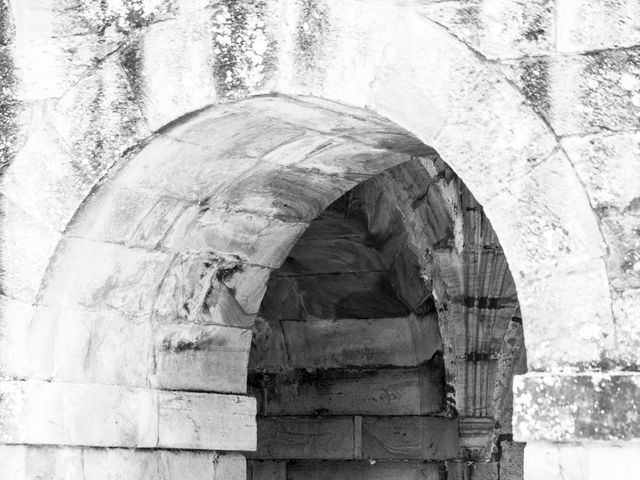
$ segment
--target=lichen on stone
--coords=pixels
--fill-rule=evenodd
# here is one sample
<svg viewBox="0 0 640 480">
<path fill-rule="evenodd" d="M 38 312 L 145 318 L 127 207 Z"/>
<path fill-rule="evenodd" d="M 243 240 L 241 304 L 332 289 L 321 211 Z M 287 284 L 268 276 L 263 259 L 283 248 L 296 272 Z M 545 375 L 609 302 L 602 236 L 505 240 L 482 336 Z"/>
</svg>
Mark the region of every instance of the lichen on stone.
<svg viewBox="0 0 640 480">
<path fill-rule="evenodd" d="M 225 97 L 240 97 L 264 84 L 268 71 L 272 69 L 275 62 L 274 55 L 275 42 L 269 35 L 266 28 L 267 16 L 267 6 L 265 0 L 256 0 L 244 3 L 237 2 L 233 0 L 223 0 L 214 11 L 212 33 L 213 51 L 216 59 L 214 73 L 218 95 Z"/>
</svg>

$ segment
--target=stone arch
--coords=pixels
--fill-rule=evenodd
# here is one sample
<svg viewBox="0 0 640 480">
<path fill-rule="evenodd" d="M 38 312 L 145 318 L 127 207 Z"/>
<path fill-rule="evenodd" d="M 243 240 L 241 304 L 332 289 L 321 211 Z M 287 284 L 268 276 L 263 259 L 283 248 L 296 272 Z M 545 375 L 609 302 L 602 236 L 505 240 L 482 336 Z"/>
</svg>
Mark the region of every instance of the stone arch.
<svg viewBox="0 0 640 480">
<path fill-rule="evenodd" d="M 450 407 L 462 415 L 461 427 L 472 440 L 465 446 L 475 458 L 489 458 L 494 433 L 493 410 L 497 363 L 505 333 L 517 307 L 515 288 L 496 237 L 475 199 L 432 149 L 375 113 L 325 102 L 279 96 L 258 96 L 209 109 L 160 131 L 137 151 L 123 158 L 88 197 L 67 226 L 42 280 L 29 322 L 23 351 L 5 366 L 5 376 L 29 381 L 4 383 L 3 392 L 18 408 L 8 408 L 3 426 L 6 443 L 57 444 L 85 447 L 129 447 L 166 449 L 249 450 L 255 449 L 254 401 L 244 396 L 251 329 L 272 271 L 280 266 L 311 220 L 336 199 L 357 185 L 375 180 L 404 222 L 409 246 L 421 271 L 416 282 L 425 281 L 424 290 L 433 289 L 441 320 L 448 374 L 457 396 L 450 393 Z M 82 428 L 97 408 L 105 411 L 103 428 Z M 405 301 L 416 314 L 429 294 L 426 290 L 419 299 Z M 439 333 L 417 332 L 416 343 Z M 31 403 L 36 396 L 49 399 L 43 404 Z M 119 402 L 126 402 L 131 409 L 118 409 Z"/>
<path fill-rule="evenodd" d="M 72 78 L 78 67 L 69 74 L 71 88 L 52 114 L 33 115 L 34 125 L 3 179 L 3 226 L 8 235 L 3 240 L 3 377 L 12 380 L 28 378 L 30 322 L 37 292 L 52 252 L 75 211 L 120 154 L 136 147 L 134 139 L 146 136 L 150 129 L 162 138 L 160 126 L 208 104 L 257 93 L 278 92 L 297 96 L 311 95 L 358 107 L 367 107 L 413 133 L 421 141 L 434 147 L 469 187 L 487 213 L 505 248 L 519 293 L 529 347 L 529 364 L 536 370 L 582 369 L 610 357 L 614 337 L 606 273 L 602 259 L 604 247 L 588 200 L 553 132 L 530 108 L 505 76 L 441 28 L 424 17 L 414 3 L 381 2 L 380 10 L 360 11 L 360 2 L 327 4 L 317 16 L 313 55 L 302 55 L 298 33 L 300 12 L 295 4 L 287 2 L 278 15 L 269 10 L 263 25 L 256 28 L 271 39 L 268 69 L 246 82 L 241 71 L 254 64 L 241 61 L 230 88 L 215 88 L 201 71 L 194 84 L 207 86 L 207 94 L 195 100 L 183 96 L 184 80 L 180 73 L 165 82 L 158 79 L 162 74 L 147 65 L 133 83 L 115 55 L 105 59 L 98 70 L 87 78 Z M 99 103 L 106 120 L 99 127 L 65 128 L 59 117 L 88 108 L 94 88 L 100 90 L 104 102 L 104 85 L 110 86 L 109 94 L 122 101 L 133 96 L 143 112 L 123 113 L 120 105 Z M 255 54 L 250 44 L 232 41 L 229 47 L 236 59 Z M 101 145 L 108 136 L 107 153 L 89 152 L 83 137 L 95 135 Z M 164 35 L 164 26 L 142 33 L 143 51 Z M 162 62 L 180 64 L 181 51 L 168 52 Z M 37 88 L 24 79 L 28 89 L 23 101 L 35 101 Z M 339 8 L 356 10 L 358 15 L 338 15 Z M 153 99 L 167 92 L 160 110 Z M 186 24 L 202 13 L 188 11 Z M 118 113 L 111 117 L 108 106 L 116 105 Z M 68 80 L 57 78 L 51 90 Z M 120 114 L 132 122 L 122 126 Z M 38 334 L 45 339 L 51 335 L 45 331 Z M 233 269 L 233 261 L 221 267 Z M 307 100 L 321 105 L 323 100 Z"/>
</svg>

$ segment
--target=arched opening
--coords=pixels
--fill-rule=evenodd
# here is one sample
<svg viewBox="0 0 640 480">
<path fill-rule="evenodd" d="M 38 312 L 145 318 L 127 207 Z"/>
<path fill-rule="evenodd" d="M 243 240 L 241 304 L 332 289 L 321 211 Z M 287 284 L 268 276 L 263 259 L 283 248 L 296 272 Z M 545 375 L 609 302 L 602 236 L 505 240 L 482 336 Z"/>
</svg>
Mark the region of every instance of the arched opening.
<svg viewBox="0 0 640 480">
<path fill-rule="evenodd" d="M 258 400 L 258 450 L 248 455 L 251 480 L 320 478 L 353 479 L 398 478 L 469 479 L 491 478 L 516 479 L 522 475 L 522 445 L 511 442 L 511 376 L 526 370 L 519 315 L 513 285 L 491 226 L 468 190 L 435 154 L 425 158 L 415 158 L 376 175 L 344 194 L 313 220 L 280 267 L 271 274 L 254 329 L 249 366 L 249 390 Z M 473 295 L 437 297 L 436 290 L 451 296 L 452 278 L 444 280 L 441 273 L 465 275 L 458 288 Z M 443 323 L 451 320 L 450 315 L 460 315 L 453 328 Z M 447 250 L 449 257 L 433 257 Z"/>
<path fill-rule="evenodd" d="M 359 475 L 426 474 L 456 479 L 475 472 L 497 473 L 508 442 L 510 381 L 522 347 L 514 283 L 496 235 L 473 196 L 432 149 L 390 122 L 370 112 L 315 99 L 268 96 L 220 105 L 168 126 L 118 164 L 87 199 L 65 231 L 42 282 L 30 324 L 26 353 L 40 351 L 36 363 L 15 359 L 13 376 L 22 380 L 3 384 L 3 395 L 20 407 L 2 419 L 4 442 L 28 446 L 48 458 L 62 453 L 34 448 L 44 445 L 135 448 L 134 453 L 112 450 L 94 462 L 118 456 L 124 468 L 150 456 L 146 464 L 180 461 L 189 471 L 217 452 L 251 452 L 258 461 L 292 462 L 303 472 L 332 466 L 304 461 L 341 460 L 337 475 L 354 476 L 353 466 L 368 465 Z M 311 434 L 328 426 L 323 438 L 338 454 L 317 453 L 305 443 L 288 456 L 275 450 L 285 435 L 278 418 L 296 416 Z M 244 459 L 235 453 L 221 453 L 213 464 L 242 477 Z M 252 335 L 256 337 L 250 382 L 260 404 L 245 393 Z M 276 433 L 256 433 L 255 414 Z M 297 402 L 269 403 L 294 391 Z M 324 395 L 343 388 L 340 401 Z M 85 422 L 99 412 L 102 426 Z M 401 378 L 404 390 L 400 395 L 392 388 Z M 50 399 L 44 404 L 32 400 L 40 396 Z M 352 341 L 344 351 L 342 343 L 349 336 Z"/>
</svg>

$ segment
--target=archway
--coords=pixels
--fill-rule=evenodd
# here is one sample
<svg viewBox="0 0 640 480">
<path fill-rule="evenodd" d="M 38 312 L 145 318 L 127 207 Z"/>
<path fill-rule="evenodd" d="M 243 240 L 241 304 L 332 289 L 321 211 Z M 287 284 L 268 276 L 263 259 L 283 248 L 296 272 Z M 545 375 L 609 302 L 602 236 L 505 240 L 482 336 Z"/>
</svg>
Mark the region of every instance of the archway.
<svg viewBox="0 0 640 480">
<path fill-rule="evenodd" d="M 280 266 L 313 219 L 344 194 L 360 195 L 362 210 L 368 217 L 382 211 L 379 235 L 388 236 L 398 226 L 403 254 L 393 267 L 404 309 L 414 317 L 404 327 L 416 345 L 433 342 L 440 329 L 447 377 L 447 396 L 440 413 L 448 415 L 454 444 L 440 460 L 491 460 L 495 434 L 494 392 L 502 395 L 512 372 L 496 375 L 501 352 L 506 366 L 513 364 L 517 349 L 503 349 L 503 339 L 517 308 L 515 288 L 493 230 L 467 189 L 433 151 L 410 134 L 371 112 L 308 99 L 263 96 L 217 106 L 159 132 L 139 151 L 124 158 L 87 200 L 69 225 L 48 268 L 27 329 L 23 354 L 37 362 L 15 357 L 13 377 L 22 380 L 3 383 L 3 397 L 10 407 L 3 419 L 3 440 L 28 456 L 44 455 L 44 462 L 56 464 L 67 451 L 41 449 L 45 445 L 75 446 L 73 460 L 94 454 L 96 464 L 116 458 L 121 468 L 173 469 L 176 462 L 194 469 L 214 453 L 171 452 L 176 449 L 204 451 L 250 451 L 256 448 L 255 401 L 245 394 L 251 330 L 272 272 Z M 242 475 L 242 457 L 228 453 L 217 458 L 216 468 Z M 415 316 L 427 317 L 439 310 L 439 328 L 431 319 L 421 327 Z M 96 447 L 144 448 L 154 451 L 94 451 Z M 433 347 L 427 355 L 418 354 L 416 368 L 435 355 Z"/>
</svg>

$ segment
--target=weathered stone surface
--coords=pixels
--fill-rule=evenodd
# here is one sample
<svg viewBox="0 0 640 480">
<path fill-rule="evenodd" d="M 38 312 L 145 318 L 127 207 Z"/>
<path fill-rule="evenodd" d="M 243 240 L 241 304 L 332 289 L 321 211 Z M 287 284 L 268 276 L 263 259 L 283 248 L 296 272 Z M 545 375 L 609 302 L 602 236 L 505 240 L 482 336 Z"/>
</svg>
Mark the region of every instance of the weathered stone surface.
<svg viewBox="0 0 640 480">
<path fill-rule="evenodd" d="M 523 286 L 519 288 L 519 292 L 527 290 L 527 295 L 520 295 L 524 332 L 527 343 L 527 363 L 531 370 L 543 371 L 547 369 L 556 370 L 569 367 L 582 369 L 591 364 L 599 364 L 604 356 L 608 356 L 615 344 L 614 335 L 614 324 L 611 311 L 609 285 L 603 260 L 594 260 L 554 276 L 547 277 L 534 281 L 523 282 Z M 562 322 L 552 322 L 549 318 L 561 318 Z"/>
<path fill-rule="evenodd" d="M 501 456 L 500 457 L 500 480 L 522 480 L 524 475 L 524 461 L 526 445 L 523 443 L 507 441 L 504 441 L 500 443 Z"/>
<path fill-rule="evenodd" d="M 640 288 L 640 199 L 637 206 L 633 203 L 623 211 L 613 209 L 603 212 L 600 222 L 604 238 L 609 248 L 607 259 L 607 269 L 611 287 L 620 291 L 630 288 Z"/>
<path fill-rule="evenodd" d="M 534 55 L 554 50 L 555 30 L 555 4 L 547 0 L 539 0 L 531 2 L 490 0 L 491 1 L 473 1 L 461 2 L 453 1 L 431 2 L 417 9 L 424 16 L 442 25 L 455 36 L 488 58 L 515 58 L 527 55 Z"/>
<path fill-rule="evenodd" d="M 572 267 L 591 259 L 603 256 L 605 248 L 595 215 L 590 207 L 583 188 L 565 155 L 557 151 L 525 176 L 511 182 L 484 203 L 483 208 L 497 232 L 501 232 L 500 241 L 509 246 L 505 251 L 517 285 L 522 277 L 535 278 L 546 274 L 550 268 Z M 556 187 L 562 183 L 562 190 Z M 552 215 L 544 214 L 553 211 Z"/>
<path fill-rule="evenodd" d="M 527 442 L 524 464 L 524 480 L 537 480 L 543 478 L 569 478 L 579 480 L 600 480 L 614 477 L 631 478 L 640 474 L 637 458 L 640 451 L 637 443 L 633 442 L 608 443 L 594 442 L 587 442 L 575 444 L 570 444 L 543 442 Z"/>
<path fill-rule="evenodd" d="M 284 320 L 303 319 L 374 318 L 403 316 L 409 314 L 408 307 L 398 299 L 391 284 L 388 272 L 374 270 L 367 272 L 354 272 L 307 275 L 274 275 L 270 278 L 261 308 L 261 314 L 267 318 Z"/>
<path fill-rule="evenodd" d="M 210 12 L 203 12 L 199 15 L 185 16 L 180 18 L 151 25 L 137 42 L 127 47 L 120 55 L 120 60 L 135 91 L 135 95 L 142 105 L 142 109 L 151 129 L 156 130 L 165 124 L 183 115 L 209 105 L 216 100 L 215 78 L 211 74 L 214 67 L 215 55 L 211 48 L 211 38 L 212 20 Z"/>
<path fill-rule="evenodd" d="M 2 396 L 0 421 L 1 427 L 0 442 L 7 444 L 61 445 L 93 446 L 150 447 L 157 446 L 158 428 L 158 404 L 156 391 L 94 384 L 83 385 L 79 384 L 39 382 L 1 382 L 0 389 Z"/>
<path fill-rule="evenodd" d="M 520 93 L 501 79 L 489 79 L 480 86 L 463 101 L 449 112 L 447 124 L 439 133 L 434 144 L 440 155 L 457 173 L 481 204 L 486 207 L 488 202 L 502 186 L 508 185 L 510 180 L 523 176 L 528 173 L 532 166 L 542 163 L 554 150 L 556 142 L 548 127 L 536 117 L 532 111 L 523 104 Z M 487 208 L 487 213 L 497 231 L 496 218 Z M 473 156 L 476 161 L 470 162 L 463 160 L 468 156 Z M 488 183 L 480 179 L 492 178 L 496 180 Z"/>
<path fill-rule="evenodd" d="M 208 393 L 168 392 L 158 391 L 159 417 L 158 446 L 166 448 L 217 450 L 256 450 L 256 403 L 254 398 L 234 395 L 224 395 Z"/>
<path fill-rule="evenodd" d="M 387 46 L 377 67 L 369 98 L 364 103 L 408 130 L 437 149 L 449 161 L 453 162 L 454 156 L 445 156 L 438 146 L 429 142 L 444 125 L 451 109 L 469 95 L 475 87 L 487 80 L 487 72 L 468 47 L 457 40 L 441 27 L 426 19 L 413 9 L 402 9 L 398 15 L 395 25 L 385 41 Z"/>
<path fill-rule="evenodd" d="M 356 184 L 357 180 L 340 178 L 340 169 L 323 174 L 312 166 L 313 175 L 306 169 L 306 165 L 294 166 L 279 166 L 264 162 L 237 181 L 222 194 L 215 198 L 215 205 L 220 204 L 230 211 L 248 212 L 266 217 L 272 217 L 291 222 L 309 222 L 319 214 L 331 203 Z"/>
<path fill-rule="evenodd" d="M 233 255 L 218 255 L 211 253 L 201 254 L 179 254 L 175 256 L 161 283 L 154 306 L 154 318 L 163 323 L 183 323 L 214 324 L 243 327 L 247 327 L 253 324 L 255 314 L 246 312 L 244 308 L 253 309 L 257 298 L 260 298 L 266 287 L 266 278 L 270 270 L 246 266 Z M 243 302 L 241 306 L 236 296 Z"/>
<path fill-rule="evenodd" d="M 174 251 L 187 251 L 192 252 L 211 251 L 236 255 L 253 264 L 276 268 L 283 262 L 295 242 L 309 225 L 305 223 L 291 223 L 250 213 L 238 212 L 231 215 L 224 210 L 201 209 L 198 205 L 186 209 L 170 230 L 163 242 L 163 246 Z"/>
<path fill-rule="evenodd" d="M 101 311 L 97 312 L 78 309 L 50 307 L 36 307 L 29 319 L 29 329 L 26 353 L 30 361 L 29 377 L 41 380 L 52 380 L 60 382 L 81 383 L 90 382 L 141 387 L 146 386 L 151 372 L 152 339 L 153 335 L 152 327 L 147 315 L 126 315 L 112 311 Z"/>
<path fill-rule="evenodd" d="M 130 147 L 150 134 L 138 106 L 134 99 L 134 94 L 121 68 L 114 59 L 108 58 L 92 74 L 78 82 L 58 100 L 51 118 L 52 125 L 68 147 L 73 156 L 92 169 L 108 169 Z"/>
<path fill-rule="evenodd" d="M 0 225 L 3 233 L 0 242 L 0 254 L 2 258 L 2 268 L 0 274 L 3 294 L 27 302 L 33 302 L 37 293 L 51 255 L 60 239 L 60 234 L 49 226 L 33 218 L 22 208 L 5 196 L 0 196 Z"/>
<path fill-rule="evenodd" d="M 443 460 L 456 458 L 458 454 L 458 421 L 449 418 L 401 416 L 397 417 L 364 417 L 362 425 L 362 458 L 378 459 L 382 460 L 397 459 Z"/>
<path fill-rule="evenodd" d="M 218 149 L 208 146 L 203 146 L 162 134 L 154 137 L 135 157 L 121 164 L 118 173 L 114 175 L 113 182 L 131 189 L 157 195 L 180 198 L 189 201 L 196 201 L 209 197 L 256 164 L 256 156 L 244 155 L 239 151 L 236 157 L 231 151 L 234 145 L 230 140 L 222 142 Z M 213 140 L 220 140 L 216 135 Z M 189 122 L 183 128 L 190 126 Z M 185 168 L 186 163 L 189 167 Z"/>
<path fill-rule="evenodd" d="M 455 360 L 455 384 L 457 409 L 461 415 L 472 416 L 489 416 L 494 414 L 493 409 L 493 389 L 495 388 L 497 360 L 481 354 L 474 354 L 474 352 L 469 352 L 467 358 Z"/>
<path fill-rule="evenodd" d="M 309 322 L 289 321 L 280 322 L 283 330 L 291 366 L 295 368 L 326 368 L 348 366 L 394 365 L 399 366 L 416 366 L 430 359 L 441 347 L 436 318 L 430 317 L 418 318 L 412 317 L 367 320 L 363 319 L 318 320 Z"/>
<path fill-rule="evenodd" d="M 39 296 L 40 304 L 52 306 L 80 307 L 91 310 L 109 309 L 128 314 L 150 312 L 156 291 L 172 257 L 166 253 L 137 248 L 128 248 L 121 245 L 72 238 L 62 241 L 58 248 Z"/>
<path fill-rule="evenodd" d="M 640 133 L 602 133 L 590 135 L 564 138 L 561 143 L 584 186 L 594 208 L 598 211 L 605 211 L 610 208 L 627 209 L 633 209 L 634 201 L 640 196 L 637 188 L 640 183 L 640 173 L 638 157 L 640 153 Z"/>
<path fill-rule="evenodd" d="M 387 480 L 391 478 L 395 480 L 444 480 L 446 474 L 443 465 L 435 462 L 387 461 L 377 461 L 373 462 L 290 462 L 287 467 L 287 475 L 290 480 L 322 480 L 328 478 L 335 480 Z"/>
<path fill-rule="evenodd" d="M 557 15 L 557 49 L 562 52 L 572 52 L 611 48 L 617 48 L 637 45 L 640 40 L 640 11 L 637 4 L 630 0 L 617 0 L 606 2 L 574 2 L 570 0 L 561 0 L 556 3 Z"/>
<path fill-rule="evenodd" d="M 634 440 L 640 436 L 638 425 L 638 379 L 636 373 L 598 373 L 571 375 L 535 373 L 518 376 L 514 381 L 514 439 L 521 441 L 570 441 L 593 440 Z"/>
<path fill-rule="evenodd" d="M 261 415 L 307 415 L 320 414 L 343 415 L 421 415 L 440 412 L 444 407 L 444 372 L 443 363 L 429 362 L 418 368 L 405 369 L 335 370 L 306 371 L 278 374 L 250 374 L 250 392 L 258 398 L 258 410 Z"/>
<path fill-rule="evenodd" d="M 86 204 L 82 209 L 82 213 L 71 221 L 67 230 L 71 235 L 91 240 L 103 241 L 128 244 L 141 223 L 150 213 L 160 199 L 156 196 L 147 194 L 114 184 L 107 184 L 100 188 L 85 200 Z"/>
<path fill-rule="evenodd" d="M 379 252 L 370 246 L 364 244 L 357 239 L 345 238 L 314 238 L 303 235 L 294 247 L 280 269 L 279 273 L 293 273 L 312 274 L 381 271 L 386 269 Z"/>
<path fill-rule="evenodd" d="M 124 480 L 137 480 L 143 478 L 152 478 L 160 480 L 177 480 L 183 478 L 184 472 L 189 472 L 189 476 L 195 480 L 244 480 L 245 461 L 240 455 L 211 452 L 199 452 L 155 450 L 105 449 L 65 447 L 14 446 L 4 445 L 0 447 L 0 473 L 4 478 L 19 480 L 104 480 L 116 478 Z"/>
<path fill-rule="evenodd" d="M 460 455 L 462 459 L 477 461 L 485 461 L 491 457 L 496 426 L 496 422 L 494 418 L 487 416 L 469 416 L 465 417 L 459 417 L 459 433 Z M 479 408 L 475 413 L 484 413 Z"/>
<path fill-rule="evenodd" d="M 251 330 L 218 326 L 180 325 L 167 325 L 160 327 L 156 334 L 155 349 L 156 378 L 160 387 L 173 390 L 187 390 L 244 393 L 246 389 L 247 366 L 251 341 Z"/>
<path fill-rule="evenodd" d="M 51 127 L 43 127 L 30 134 L 28 141 L 13 160 L 11 168 L 2 178 L 2 193 L 14 202 L 40 223 L 59 231 L 63 230 L 69 220 L 95 183 L 105 171 L 104 165 L 87 165 L 86 160 L 72 157 L 63 142 Z"/>
<path fill-rule="evenodd" d="M 581 55 L 530 58 L 515 64 L 509 73 L 534 109 L 547 120 L 557 135 L 583 134 L 604 131 L 617 131 L 637 129 L 640 123 L 640 73 L 638 48 L 609 50 Z"/>
<path fill-rule="evenodd" d="M 251 460 L 247 462 L 247 480 L 287 480 L 287 463 L 283 461 L 253 461 Z"/>
<path fill-rule="evenodd" d="M 636 365 L 640 364 L 640 350 L 637 348 L 640 343 L 640 333 L 637 328 L 637 319 L 640 318 L 640 289 L 630 289 L 623 292 L 616 292 L 612 294 L 612 306 L 615 320 L 616 342 L 616 347 L 613 353 L 616 363 L 622 365 Z"/>
<path fill-rule="evenodd" d="M 354 459 L 354 421 L 353 417 L 258 417 L 258 449 L 256 453 L 248 455 L 263 459 Z"/>
</svg>

